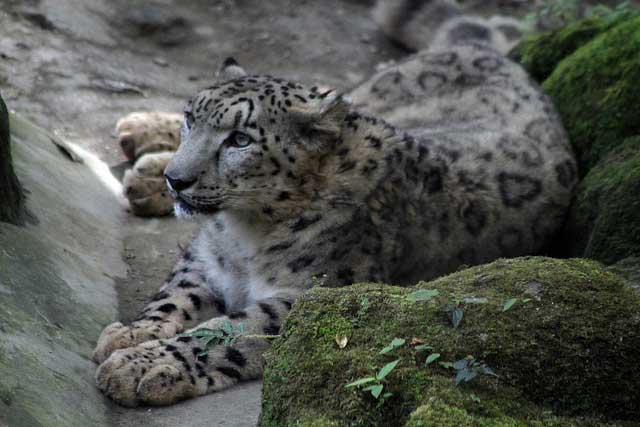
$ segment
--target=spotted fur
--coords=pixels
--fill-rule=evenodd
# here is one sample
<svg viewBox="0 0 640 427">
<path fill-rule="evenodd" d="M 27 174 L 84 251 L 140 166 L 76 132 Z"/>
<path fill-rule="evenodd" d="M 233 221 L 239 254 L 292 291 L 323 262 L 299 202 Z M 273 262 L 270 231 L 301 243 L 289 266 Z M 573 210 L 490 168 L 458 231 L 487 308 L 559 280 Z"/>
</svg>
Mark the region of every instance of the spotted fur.
<svg viewBox="0 0 640 427">
<path fill-rule="evenodd" d="M 233 61 L 227 61 L 216 84 L 198 94 L 187 104 L 182 143 L 165 171 L 179 216 L 202 214 L 210 217 L 168 277 L 163 287 L 131 325 L 110 325 L 100 337 L 93 359 L 102 363 L 97 372 L 97 385 L 106 395 L 125 405 L 164 404 L 223 389 L 242 380 L 260 377 L 263 366 L 262 353 L 268 346 L 266 339 L 241 338 L 231 347 L 221 346 L 204 355 L 199 340 L 174 335 L 191 328 L 218 328 L 224 319 L 243 326 L 251 334 L 277 334 L 297 295 L 314 285 L 313 277 L 321 277 L 325 286 L 341 286 L 360 281 L 411 284 L 450 272 L 458 267 L 542 251 L 563 221 L 577 177 L 574 158 L 555 110 L 549 100 L 523 70 L 484 43 L 466 43 L 424 52 L 379 72 L 344 98 L 332 92 L 268 76 L 249 76 Z"/>
</svg>

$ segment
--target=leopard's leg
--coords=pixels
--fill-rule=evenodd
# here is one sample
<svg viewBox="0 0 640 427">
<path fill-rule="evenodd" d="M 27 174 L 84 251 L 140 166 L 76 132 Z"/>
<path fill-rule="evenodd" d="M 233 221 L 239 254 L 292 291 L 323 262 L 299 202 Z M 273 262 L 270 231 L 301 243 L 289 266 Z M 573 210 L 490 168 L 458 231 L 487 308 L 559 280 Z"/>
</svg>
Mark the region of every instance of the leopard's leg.
<svg viewBox="0 0 640 427">
<path fill-rule="evenodd" d="M 204 349 L 202 340 L 188 336 L 146 342 L 136 347 L 116 351 L 98 368 L 96 379 L 99 389 L 115 401 L 126 406 L 135 406 L 139 404 L 166 405 L 188 398 L 226 389 L 240 381 L 260 378 L 263 372 L 263 353 L 270 346 L 269 340 L 255 335 L 272 335 L 277 334 L 297 295 L 289 292 L 260 300 L 239 311 L 204 322 L 196 328 L 218 329 L 226 319 L 236 326 L 243 323 L 246 337 L 241 337 L 231 346 L 219 345 L 202 354 Z"/>
<path fill-rule="evenodd" d="M 186 329 L 193 326 L 206 319 L 226 314 L 227 307 L 223 295 L 208 283 L 208 279 L 205 273 L 205 265 L 192 250 L 188 249 L 177 263 L 161 289 L 144 308 L 138 317 L 129 325 L 124 325 L 120 322 L 116 322 L 106 327 L 99 338 L 93 354 L 93 360 L 98 363 L 103 362 L 116 350 L 135 346 L 146 341 L 172 337 Z"/>
</svg>

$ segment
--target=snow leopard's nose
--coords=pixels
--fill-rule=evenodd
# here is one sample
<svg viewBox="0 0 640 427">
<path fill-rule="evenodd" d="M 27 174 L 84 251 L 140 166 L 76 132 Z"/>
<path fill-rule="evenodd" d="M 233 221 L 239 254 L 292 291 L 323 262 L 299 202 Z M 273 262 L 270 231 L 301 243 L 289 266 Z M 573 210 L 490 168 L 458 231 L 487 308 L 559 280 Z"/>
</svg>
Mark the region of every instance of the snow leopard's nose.
<svg viewBox="0 0 640 427">
<path fill-rule="evenodd" d="M 175 178 L 165 172 L 165 177 L 168 185 L 173 191 L 179 192 L 192 186 L 196 181 L 196 179 L 192 180 L 186 180 L 179 178 Z"/>
</svg>

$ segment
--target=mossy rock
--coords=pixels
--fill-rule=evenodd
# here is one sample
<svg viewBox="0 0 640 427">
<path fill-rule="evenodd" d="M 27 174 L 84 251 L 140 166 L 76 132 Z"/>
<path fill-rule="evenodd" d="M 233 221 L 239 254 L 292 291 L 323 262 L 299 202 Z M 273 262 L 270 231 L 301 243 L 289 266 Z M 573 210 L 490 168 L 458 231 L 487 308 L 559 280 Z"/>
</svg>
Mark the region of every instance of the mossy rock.
<svg viewBox="0 0 640 427">
<path fill-rule="evenodd" d="M 640 256 L 640 136 L 629 139 L 598 163 L 578 186 L 576 199 L 573 205 L 568 222 L 565 241 L 570 242 L 570 253 L 596 259 L 609 265 L 630 256 Z"/>
<path fill-rule="evenodd" d="M 629 13 L 612 18 L 594 17 L 570 23 L 563 27 L 555 30 L 529 36 L 525 39 L 508 54 L 511 58 L 522 65 L 537 81 L 542 82 L 548 78 L 559 63 L 578 49 L 592 40 L 597 36 L 603 33 L 628 19 L 633 14 Z"/>
<path fill-rule="evenodd" d="M 260 425 L 264 427 L 307 426 L 452 426 L 497 427 L 516 426 L 549 427 L 625 425 L 594 420 L 603 418 L 640 421 L 640 353 L 640 296 L 614 274 L 606 271 L 599 263 L 583 259 L 557 260 L 537 256 L 496 262 L 464 270 L 428 283 L 421 283 L 418 288 L 439 290 L 439 295 L 427 302 L 412 302 L 407 297 L 413 289 L 371 284 L 361 284 L 339 289 L 316 288 L 305 294 L 294 306 L 284 326 L 281 338 L 275 342 L 267 358 Z M 456 361 L 471 355 L 494 369 L 499 378 L 481 376 L 460 386 L 453 385 L 454 371 L 434 362 L 425 367 L 425 359 L 431 352 L 440 354 L 440 361 Z M 347 383 L 374 374 L 385 364 L 398 358 L 402 361 L 383 381 L 384 391 L 394 393 L 382 404 L 365 391 L 344 387 Z M 446 306 L 458 302 L 465 313 L 458 329 L 453 328 Z M 378 354 L 395 337 L 406 339 L 405 345 L 385 354 Z M 414 345 L 419 342 L 430 344 L 432 350 L 418 351 Z M 348 344 L 340 350 L 335 337 L 348 337 Z M 517 303 L 503 313 L 505 301 L 517 297 Z"/>
<path fill-rule="evenodd" d="M 618 275 L 633 289 L 640 293 L 640 257 L 633 256 L 624 259 L 608 267 L 608 270 Z"/>
<path fill-rule="evenodd" d="M 515 50 L 514 55 L 529 72 L 541 82 L 545 91 L 551 95 L 560 113 L 579 161 L 581 176 L 585 176 L 598 160 L 629 137 L 640 135 L 640 104 L 636 101 L 640 95 L 640 87 L 637 83 L 640 79 L 640 15 L 636 12 L 630 12 L 614 18 L 593 18 L 571 24 L 561 29 L 527 39 Z"/>
</svg>

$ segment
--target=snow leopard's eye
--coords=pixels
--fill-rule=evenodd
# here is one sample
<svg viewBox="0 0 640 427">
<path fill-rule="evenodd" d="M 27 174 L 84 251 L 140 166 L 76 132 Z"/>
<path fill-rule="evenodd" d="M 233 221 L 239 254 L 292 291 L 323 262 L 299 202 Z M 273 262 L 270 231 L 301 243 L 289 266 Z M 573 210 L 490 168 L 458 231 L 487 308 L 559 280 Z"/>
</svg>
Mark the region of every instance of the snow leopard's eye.
<svg viewBox="0 0 640 427">
<path fill-rule="evenodd" d="M 245 133 L 238 131 L 234 131 L 227 137 L 226 141 L 229 145 L 234 146 L 239 148 L 243 148 L 249 146 L 254 142 L 253 138 L 249 135 Z"/>
</svg>

